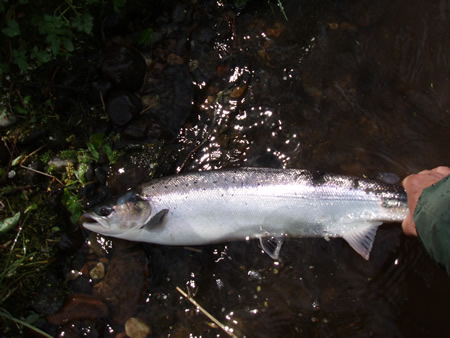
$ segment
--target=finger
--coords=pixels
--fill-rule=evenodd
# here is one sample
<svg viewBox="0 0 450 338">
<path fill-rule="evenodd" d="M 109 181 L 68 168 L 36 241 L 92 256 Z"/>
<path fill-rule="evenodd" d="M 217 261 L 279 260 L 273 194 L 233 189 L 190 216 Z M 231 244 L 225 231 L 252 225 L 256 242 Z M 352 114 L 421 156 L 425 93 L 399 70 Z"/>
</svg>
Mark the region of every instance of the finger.
<svg viewBox="0 0 450 338">
<path fill-rule="evenodd" d="M 445 177 L 449 175 L 450 175 L 450 167 L 443 166 L 439 166 L 439 167 L 433 169 L 432 171 L 433 171 L 442 175 L 444 176 L 442 177 Z"/>
<path fill-rule="evenodd" d="M 409 236 L 417 236 L 416 226 L 412 215 L 411 213 L 403 220 L 402 224 L 402 228 L 404 233 Z"/>
</svg>

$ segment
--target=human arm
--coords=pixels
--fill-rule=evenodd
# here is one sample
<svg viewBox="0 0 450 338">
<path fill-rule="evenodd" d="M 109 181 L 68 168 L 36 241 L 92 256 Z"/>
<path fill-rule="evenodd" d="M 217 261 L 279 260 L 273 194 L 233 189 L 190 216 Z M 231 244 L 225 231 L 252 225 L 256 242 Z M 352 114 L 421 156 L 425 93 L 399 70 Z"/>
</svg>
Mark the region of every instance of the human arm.
<svg viewBox="0 0 450 338">
<path fill-rule="evenodd" d="M 419 173 L 406 177 L 403 182 L 408 198 L 408 204 L 410 212 L 402 223 L 403 231 L 408 235 L 418 236 L 427 251 L 436 262 L 443 267 L 444 267 L 450 275 L 450 167 L 438 167 L 431 170 L 426 170 Z"/>
</svg>

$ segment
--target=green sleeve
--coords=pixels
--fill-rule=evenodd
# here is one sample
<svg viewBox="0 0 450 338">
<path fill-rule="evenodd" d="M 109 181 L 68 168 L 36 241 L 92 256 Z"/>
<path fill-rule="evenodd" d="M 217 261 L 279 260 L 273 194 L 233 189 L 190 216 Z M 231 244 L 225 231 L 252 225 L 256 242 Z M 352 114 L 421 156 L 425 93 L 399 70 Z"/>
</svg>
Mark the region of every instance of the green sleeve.
<svg viewBox="0 0 450 338">
<path fill-rule="evenodd" d="M 414 213 L 414 218 L 418 235 L 426 250 L 434 260 L 450 274 L 450 175 L 435 184 L 423 190 Z"/>
</svg>

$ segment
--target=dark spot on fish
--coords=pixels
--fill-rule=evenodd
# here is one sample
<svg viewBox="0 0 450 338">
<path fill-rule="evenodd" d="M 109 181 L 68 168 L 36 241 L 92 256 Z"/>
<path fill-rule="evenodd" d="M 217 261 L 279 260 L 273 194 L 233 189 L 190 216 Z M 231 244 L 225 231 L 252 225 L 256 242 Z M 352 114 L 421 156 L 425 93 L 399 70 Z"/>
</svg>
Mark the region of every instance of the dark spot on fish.
<svg viewBox="0 0 450 338">
<path fill-rule="evenodd" d="M 218 183 L 216 179 L 214 182 L 213 180 L 213 184 L 217 184 Z"/>
<path fill-rule="evenodd" d="M 163 187 L 166 189 L 168 189 L 168 186 L 166 185 Z"/>
<path fill-rule="evenodd" d="M 186 183 L 185 186 L 188 187 L 189 185 L 189 183 Z"/>
<path fill-rule="evenodd" d="M 358 179 L 353 179 L 352 182 L 352 188 L 354 189 L 358 189 L 360 187 L 360 183 Z"/>
<path fill-rule="evenodd" d="M 197 184 L 199 182 L 196 180 L 192 183 Z"/>
</svg>

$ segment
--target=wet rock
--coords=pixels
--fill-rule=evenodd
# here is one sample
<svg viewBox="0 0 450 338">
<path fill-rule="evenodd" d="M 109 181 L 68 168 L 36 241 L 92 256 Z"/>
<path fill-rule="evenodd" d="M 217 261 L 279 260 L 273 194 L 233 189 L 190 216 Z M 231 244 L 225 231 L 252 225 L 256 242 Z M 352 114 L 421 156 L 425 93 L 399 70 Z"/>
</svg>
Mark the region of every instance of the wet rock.
<svg viewBox="0 0 450 338">
<path fill-rule="evenodd" d="M 114 50 L 105 55 L 101 69 L 104 78 L 111 82 L 112 86 L 117 89 L 126 89 L 132 91 L 136 91 L 142 86 L 146 71 L 146 62 L 142 55 L 132 48 L 125 47 L 121 47 Z"/>
<path fill-rule="evenodd" d="M 17 120 L 16 116 L 2 112 L 1 114 L 0 112 L 0 127 L 9 127 L 15 124 Z"/>
<path fill-rule="evenodd" d="M 64 302 L 66 296 L 63 291 L 62 282 L 60 279 L 59 272 L 54 271 L 47 273 L 45 280 L 42 280 L 40 287 L 39 292 L 36 296 L 32 301 L 32 308 L 38 313 L 42 315 L 48 315 L 57 312 L 59 308 L 61 308 Z"/>
<path fill-rule="evenodd" d="M 128 337 L 133 338 L 144 338 L 148 336 L 151 332 L 150 328 L 146 323 L 139 319 L 134 317 L 130 317 L 125 324 L 125 332 Z"/>
<path fill-rule="evenodd" d="M 153 118 L 147 117 L 148 118 L 135 120 L 129 123 L 124 130 L 124 134 L 130 139 L 143 141 L 146 140 L 150 140 L 171 139 L 172 136 L 170 131 Z"/>
<path fill-rule="evenodd" d="M 104 79 L 99 80 L 91 83 L 91 87 L 88 92 L 87 94 L 87 98 L 90 103 L 94 105 L 98 105 L 102 104 L 102 98 L 105 99 L 112 86 L 110 82 Z"/>
<path fill-rule="evenodd" d="M 188 71 L 188 67 L 185 65 L 174 65 L 167 68 L 164 73 L 164 80 L 167 85 L 170 92 L 161 101 L 160 109 L 156 112 L 157 117 L 174 135 L 178 134 L 180 129 L 191 114 L 193 97 L 194 93 L 193 92 L 192 79 Z"/>
<path fill-rule="evenodd" d="M 105 184 L 107 180 L 107 169 L 106 169 L 103 167 L 96 167 L 94 171 L 96 179 L 102 184 Z"/>
<path fill-rule="evenodd" d="M 47 163 L 48 166 L 54 168 L 52 169 L 60 170 L 64 169 L 68 166 L 70 165 L 74 165 L 75 161 L 74 159 L 62 159 L 58 157 L 55 157 L 50 160 Z"/>
<path fill-rule="evenodd" d="M 173 10 L 172 15 L 172 21 L 175 23 L 180 23 L 184 21 L 186 17 L 187 9 L 185 5 L 183 4 L 177 4 Z"/>
<path fill-rule="evenodd" d="M 242 85 L 244 86 L 238 86 L 232 89 L 232 90 L 230 93 L 230 98 L 234 99 L 238 99 L 242 97 L 245 93 L 247 89 L 247 85 Z"/>
<path fill-rule="evenodd" d="M 64 305 L 57 313 L 47 316 L 47 321 L 54 325 L 60 325 L 77 320 L 92 319 L 102 318 L 108 316 L 108 307 L 100 300 L 96 297 L 90 295 L 78 294 L 74 294 L 69 297 Z"/>
<path fill-rule="evenodd" d="M 81 247 L 83 242 L 83 239 L 81 231 L 77 230 L 79 231 L 72 230 L 67 233 L 66 232 L 61 234 L 61 238 L 58 243 L 58 248 L 65 252 L 69 254 L 73 253 Z"/>
<path fill-rule="evenodd" d="M 107 273 L 102 281 L 94 287 L 94 293 L 106 302 L 111 311 L 110 317 L 115 323 L 123 324 L 134 314 L 143 300 L 147 290 L 147 279 L 149 275 L 147 256 L 140 246 L 134 243 L 118 240 L 114 240 L 114 250 L 109 264 Z"/>
<path fill-rule="evenodd" d="M 142 103 L 133 93 L 125 91 L 117 91 L 111 95 L 107 102 L 107 112 L 113 123 L 119 126 L 123 126 L 130 122 L 133 117 L 137 116 L 142 109 Z"/>
<path fill-rule="evenodd" d="M 126 136 L 132 139 L 139 140 L 145 140 L 147 137 L 147 133 L 149 126 L 146 121 L 138 120 L 139 121 L 134 121 L 132 122 L 125 128 L 124 133 Z"/>
<path fill-rule="evenodd" d="M 90 277 L 94 280 L 98 280 L 103 279 L 103 278 L 105 275 L 105 268 L 103 263 L 102 262 L 98 262 L 89 272 Z"/>
</svg>

